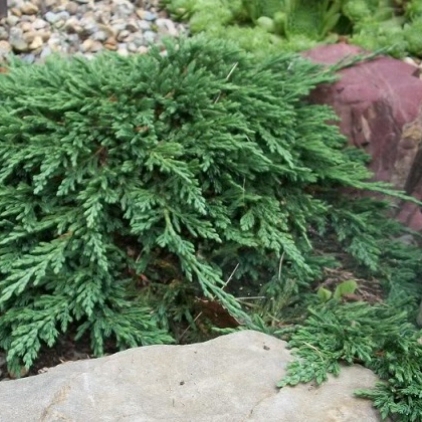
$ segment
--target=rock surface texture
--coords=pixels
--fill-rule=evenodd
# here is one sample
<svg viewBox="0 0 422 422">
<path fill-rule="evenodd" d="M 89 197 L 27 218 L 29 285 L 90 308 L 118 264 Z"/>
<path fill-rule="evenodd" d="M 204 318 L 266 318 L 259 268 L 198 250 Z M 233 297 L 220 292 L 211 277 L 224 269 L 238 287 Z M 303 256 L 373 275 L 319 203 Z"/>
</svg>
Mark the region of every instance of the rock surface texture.
<svg viewBox="0 0 422 422">
<path fill-rule="evenodd" d="M 404 190 L 418 199 L 422 199 L 422 152 L 421 148 L 422 132 L 422 81 L 420 77 L 420 68 L 408 63 L 388 57 L 380 57 L 339 71 L 341 79 L 331 86 L 321 86 L 311 95 L 311 99 L 318 103 L 331 105 L 341 119 L 339 124 L 342 133 L 348 137 L 350 144 L 363 149 L 371 155 L 372 159 L 369 167 L 375 174 L 375 180 L 390 182 L 399 189 Z M 343 59 L 365 52 L 356 46 L 340 43 L 319 47 L 307 52 L 303 55 L 315 62 L 326 64 L 333 64 Z M 398 204 L 397 218 L 408 226 L 418 231 L 422 230 L 422 214 L 420 208 L 413 203 Z"/>
<path fill-rule="evenodd" d="M 19 380 L 0 383 L 0 422 L 102 421 L 153 422 L 157 421 L 188 422 L 242 422 L 246 421 L 265 422 L 369 422 L 382 420 L 370 401 L 354 398 L 353 391 L 358 388 L 371 388 L 377 380 L 372 372 L 359 366 L 345 367 L 338 378 L 331 377 L 328 382 L 319 387 L 309 384 L 278 390 L 275 386 L 285 373 L 286 365 L 292 358 L 283 341 L 254 331 L 245 331 L 221 337 L 205 343 L 182 346 L 152 346 L 132 349 L 103 358 L 62 364 L 41 375 Z"/>
</svg>

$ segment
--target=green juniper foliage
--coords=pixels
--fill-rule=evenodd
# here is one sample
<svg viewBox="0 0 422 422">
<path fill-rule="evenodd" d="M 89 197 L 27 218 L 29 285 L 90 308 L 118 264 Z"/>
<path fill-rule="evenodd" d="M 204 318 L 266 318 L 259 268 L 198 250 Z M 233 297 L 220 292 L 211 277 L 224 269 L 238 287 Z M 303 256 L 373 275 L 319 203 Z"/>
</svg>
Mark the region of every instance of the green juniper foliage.
<svg viewBox="0 0 422 422">
<path fill-rule="evenodd" d="M 372 390 L 359 390 L 355 393 L 361 397 L 372 399 L 375 407 L 379 409 L 383 418 L 394 417 L 399 421 L 408 422 L 420 421 L 422 416 L 422 346 L 420 342 L 422 332 L 417 330 L 408 320 L 407 311 L 397 312 L 398 302 L 395 307 L 387 303 L 373 306 L 363 302 L 342 304 L 336 300 L 309 308 L 310 315 L 303 325 L 296 328 L 289 341 L 290 347 L 296 348 L 295 353 L 299 359 L 289 364 L 287 376 L 278 385 L 282 387 L 303 382 L 315 381 L 319 384 L 326 380 L 328 372 L 338 376 L 341 370 L 340 363 L 347 364 L 359 363 L 373 370 L 383 380 Z"/>
<path fill-rule="evenodd" d="M 419 247 L 403 245 L 400 241 L 390 241 L 384 244 L 385 252 L 381 266 L 371 273 L 384 280 L 387 296 L 382 303 L 371 305 L 364 302 L 348 303 L 338 300 L 323 301 L 315 295 L 307 294 L 301 305 L 309 303 L 308 309 L 301 311 L 309 316 L 299 324 L 287 329 L 278 330 L 277 334 L 289 340 L 289 345 L 298 359 L 289 364 L 286 377 L 280 381 L 279 387 L 305 382 L 314 381 L 320 384 L 327 379 L 327 373 L 338 375 L 341 370 L 341 364 L 361 364 L 375 372 L 382 379 L 373 390 L 356 390 L 355 395 L 373 400 L 374 406 L 378 408 L 383 418 L 389 417 L 396 421 L 413 422 L 422 420 L 422 331 L 414 326 L 415 314 L 422 291 L 422 286 L 419 281 L 422 275 L 422 261 Z"/>
<path fill-rule="evenodd" d="M 383 227 L 379 205 L 346 198 L 339 188 L 369 189 L 392 193 L 386 185 L 366 182 L 369 176 L 360 156 L 344 148 L 345 140 L 336 127 L 325 123 L 336 118 L 328 107 L 309 104 L 304 98 L 317 84 L 333 82 L 334 74 L 295 55 L 283 54 L 260 61 L 231 44 L 199 37 L 180 41 L 168 41 L 165 55 L 155 47 L 147 54 L 123 58 L 115 54 L 104 54 L 93 60 L 53 58 L 44 64 L 30 66 L 15 60 L 0 78 L 0 347 L 6 350 L 9 367 L 17 372 L 21 364 L 31 367 L 43 343 L 52 346 L 61 334 L 76 328 L 77 338 L 89 332 L 95 355 L 102 354 L 105 340 L 113 339 L 119 348 L 175 341 L 174 322 L 187 321 L 194 325 L 194 298 L 203 296 L 217 300 L 242 324 L 253 325 L 233 295 L 225 289 L 225 282 L 238 264 L 235 280 L 245 284 L 261 283 L 277 304 L 283 295 L 297 293 L 299 285 L 311 282 L 326 261 L 313 252 L 311 233 L 332 232 L 340 250 L 350 253 L 363 265 L 376 267 L 381 251 L 373 241 Z"/>
</svg>

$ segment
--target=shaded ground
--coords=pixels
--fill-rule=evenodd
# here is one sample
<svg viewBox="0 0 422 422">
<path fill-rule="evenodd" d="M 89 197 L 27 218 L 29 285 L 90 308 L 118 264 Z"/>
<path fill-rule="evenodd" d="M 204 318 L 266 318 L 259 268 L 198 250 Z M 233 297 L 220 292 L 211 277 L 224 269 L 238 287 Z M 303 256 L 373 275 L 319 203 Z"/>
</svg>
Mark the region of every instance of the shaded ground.
<svg viewBox="0 0 422 422">
<path fill-rule="evenodd" d="M 52 348 L 45 346 L 41 349 L 38 359 L 28 372 L 21 376 L 32 376 L 40 374 L 53 367 L 66 362 L 95 358 L 91 352 L 89 334 L 85 335 L 80 341 L 75 341 L 75 331 L 70 331 L 66 336 L 62 336 Z M 198 298 L 197 305 L 197 312 L 195 322 L 199 331 L 194 333 L 196 338 L 192 339 L 192 332 L 187 324 L 179 324 L 174 330 L 177 334 L 177 344 L 185 344 L 198 341 L 205 341 L 217 335 L 209 330 L 209 324 L 221 327 L 237 327 L 236 321 L 216 302 Z M 334 292 L 336 286 L 346 280 L 355 280 L 358 286 L 354 294 L 343 296 L 342 301 L 363 301 L 374 304 L 383 300 L 383 291 L 377 279 L 368 280 L 358 278 L 349 271 L 342 268 L 335 269 L 325 268 L 323 280 L 315 286 L 315 292 L 320 286 Z M 4 351 L 0 351 L 0 382 L 16 378 L 13 374 L 8 373 Z M 105 356 L 119 351 L 113 341 L 107 341 L 105 345 Z"/>
<path fill-rule="evenodd" d="M 89 336 L 86 336 L 77 342 L 74 341 L 74 334 L 69 334 L 66 336 L 61 338 L 57 341 L 56 345 L 51 348 L 43 347 L 35 364 L 24 376 L 30 376 L 37 375 L 46 371 L 47 369 L 69 361 L 74 361 L 93 358 L 90 349 L 90 341 Z M 0 381 L 6 381 L 14 378 L 14 375 L 8 373 L 5 359 L 5 353 L 0 352 Z M 105 346 L 106 354 L 111 354 L 117 352 L 117 350 L 111 342 Z"/>
</svg>

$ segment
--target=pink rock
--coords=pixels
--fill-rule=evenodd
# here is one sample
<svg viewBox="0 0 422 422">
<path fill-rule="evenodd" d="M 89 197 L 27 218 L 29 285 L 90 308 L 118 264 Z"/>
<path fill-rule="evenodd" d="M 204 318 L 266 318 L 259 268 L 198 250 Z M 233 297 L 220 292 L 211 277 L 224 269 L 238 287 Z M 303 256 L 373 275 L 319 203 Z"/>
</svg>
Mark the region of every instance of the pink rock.
<svg viewBox="0 0 422 422">
<path fill-rule="evenodd" d="M 339 71 L 340 80 L 332 85 L 318 87 L 311 95 L 311 100 L 317 103 L 331 105 L 341 120 L 339 124 L 341 132 L 347 136 L 350 144 L 364 149 L 372 158 L 369 168 L 375 173 L 375 180 L 389 182 L 399 189 L 405 190 L 418 199 L 422 199 L 422 148 L 420 149 L 422 138 L 422 81 L 419 77 L 419 69 L 412 65 L 389 57 L 382 56 Z M 357 47 L 343 43 L 321 46 L 302 54 L 314 62 L 325 64 L 333 64 L 342 59 L 367 52 Z M 397 218 L 415 230 L 422 230 L 422 213 L 417 205 L 408 202 L 398 204 Z"/>
</svg>

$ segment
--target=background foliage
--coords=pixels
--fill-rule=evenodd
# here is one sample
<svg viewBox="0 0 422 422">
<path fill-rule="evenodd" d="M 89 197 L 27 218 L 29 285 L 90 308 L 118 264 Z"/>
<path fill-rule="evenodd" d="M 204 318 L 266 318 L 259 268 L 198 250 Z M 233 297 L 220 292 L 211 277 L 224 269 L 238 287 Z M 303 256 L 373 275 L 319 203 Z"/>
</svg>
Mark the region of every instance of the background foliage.
<svg viewBox="0 0 422 422">
<path fill-rule="evenodd" d="M 418 0 L 321 0 L 315 1 L 297 0 L 162 0 L 165 6 L 175 18 L 181 19 L 189 22 L 189 27 L 192 33 L 205 32 L 211 36 L 234 40 L 246 49 L 261 55 L 276 51 L 302 51 L 313 47 L 318 43 L 331 43 L 342 39 L 372 51 L 387 49 L 392 56 L 399 57 L 410 55 L 422 57 L 422 3 Z"/>
</svg>

